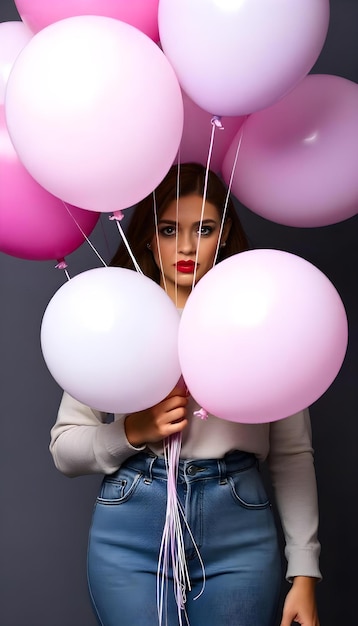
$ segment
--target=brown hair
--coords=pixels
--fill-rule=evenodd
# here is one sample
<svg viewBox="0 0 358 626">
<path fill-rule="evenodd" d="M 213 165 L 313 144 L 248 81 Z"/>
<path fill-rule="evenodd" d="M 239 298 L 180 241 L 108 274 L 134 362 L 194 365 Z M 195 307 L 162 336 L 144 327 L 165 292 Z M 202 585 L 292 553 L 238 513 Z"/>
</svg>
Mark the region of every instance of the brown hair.
<svg viewBox="0 0 358 626">
<path fill-rule="evenodd" d="M 153 238 L 155 231 L 153 192 L 135 206 L 126 235 L 132 253 L 144 274 L 159 283 L 160 279 L 160 272 L 147 245 Z M 203 195 L 205 186 L 206 168 L 202 165 L 195 163 L 186 163 L 172 166 L 167 174 L 155 191 L 155 198 L 157 214 L 159 219 L 169 204 L 177 198 L 177 193 L 180 197 L 194 194 Z M 218 257 L 217 262 L 249 248 L 247 239 L 231 198 L 230 198 L 226 210 L 225 219 L 231 219 L 231 226 L 225 247 L 221 248 Z M 221 217 L 223 215 L 227 193 L 227 188 L 217 175 L 209 169 L 207 184 L 206 200 L 216 206 Z M 134 269 L 133 263 L 125 245 L 121 242 L 110 264 L 116 266 Z"/>
</svg>

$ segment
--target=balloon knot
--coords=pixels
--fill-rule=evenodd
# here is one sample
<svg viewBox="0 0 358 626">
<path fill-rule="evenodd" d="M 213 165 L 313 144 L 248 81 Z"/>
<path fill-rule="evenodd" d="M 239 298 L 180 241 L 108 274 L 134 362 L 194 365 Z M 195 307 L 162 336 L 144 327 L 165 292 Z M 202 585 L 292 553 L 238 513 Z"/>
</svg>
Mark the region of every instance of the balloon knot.
<svg viewBox="0 0 358 626">
<path fill-rule="evenodd" d="M 203 420 L 207 420 L 208 416 L 208 414 L 206 410 L 202 408 L 201 407 L 198 411 L 194 411 L 194 416 L 198 417 Z"/>
<path fill-rule="evenodd" d="M 65 260 L 64 259 L 60 259 L 55 267 L 55 268 L 60 269 L 66 269 L 68 266 Z"/>
<path fill-rule="evenodd" d="M 216 115 L 212 117 L 211 121 L 212 125 L 214 125 L 221 130 L 224 130 L 224 128 L 221 121 L 221 117 Z"/>
<path fill-rule="evenodd" d="M 112 215 L 108 218 L 111 220 L 115 220 L 120 221 L 124 216 L 123 212 L 120 210 L 116 211 L 114 211 Z"/>
</svg>

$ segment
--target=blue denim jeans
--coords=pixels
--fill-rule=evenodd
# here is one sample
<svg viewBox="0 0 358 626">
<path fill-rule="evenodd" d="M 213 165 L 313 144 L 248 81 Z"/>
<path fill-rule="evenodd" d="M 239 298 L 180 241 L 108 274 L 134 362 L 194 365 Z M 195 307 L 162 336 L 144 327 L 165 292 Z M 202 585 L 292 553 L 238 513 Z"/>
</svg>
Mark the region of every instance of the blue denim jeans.
<svg viewBox="0 0 358 626">
<path fill-rule="evenodd" d="M 177 489 L 191 531 L 205 567 L 205 590 L 196 600 L 203 583 L 202 567 L 189 533 L 185 533 L 186 553 L 192 590 L 187 592 L 185 609 L 190 626 L 272 626 L 275 622 L 281 583 L 281 562 L 273 513 L 263 484 L 255 457 L 246 452 L 232 452 L 222 459 L 184 460 L 180 461 Z M 164 460 L 151 454 L 141 452 L 127 460 L 116 473 L 105 477 L 95 506 L 89 540 L 88 561 L 88 583 L 93 606 L 101 626 L 157 626 L 158 622 L 156 591 L 158 558 L 165 519 L 167 494 L 167 473 Z M 178 626 L 180 622 L 173 592 L 169 586 L 167 601 L 167 626 Z"/>
</svg>

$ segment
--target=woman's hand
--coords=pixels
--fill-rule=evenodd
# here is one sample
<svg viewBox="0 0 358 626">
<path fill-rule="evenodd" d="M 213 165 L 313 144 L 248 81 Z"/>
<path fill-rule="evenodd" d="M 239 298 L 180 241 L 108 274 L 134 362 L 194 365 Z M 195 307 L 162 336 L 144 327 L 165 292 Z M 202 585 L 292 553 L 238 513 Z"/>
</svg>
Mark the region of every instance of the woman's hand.
<svg viewBox="0 0 358 626">
<path fill-rule="evenodd" d="M 317 581 L 314 577 L 298 576 L 294 578 L 292 587 L 286 597 L 283 610 L 283 616 L 280 626 L 291 626 L 292 622 L 300 624 L 303 626 L 319 626 L 319 622 L 315 596 L 315 588 Z"/>
<path fill-rule="evenodd" d="M 125 420 L 125 430 L 127 438 L 130 444 L 137 447 L 150 443 L 158 442 L 172 434 L 180 432 L 187 426 L 186 407 L 188 399 L 186 389 L 180 386 L 176 386 L 172 391 L 163 401 L 148 409 L 128 415 Z"/>
</svg>

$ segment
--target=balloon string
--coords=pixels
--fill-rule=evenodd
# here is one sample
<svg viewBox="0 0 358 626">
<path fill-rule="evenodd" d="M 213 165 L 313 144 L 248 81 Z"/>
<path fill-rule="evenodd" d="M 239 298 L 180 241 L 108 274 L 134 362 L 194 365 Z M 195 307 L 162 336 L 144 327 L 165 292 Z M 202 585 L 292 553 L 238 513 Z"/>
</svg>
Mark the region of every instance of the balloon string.
<svg viewBox="0 0 358 626">
<path fill-rule="evenodd" d="M 179 148 L 178 155 L 177 181 L 176 184 L 176 252 L 175 275 L 175 302 L 176 308 L 178 305 L 178 275 L 177 264 L 178 258 L 179 228 L 179 209 L 180 187 L 180 150 Z"/>
<path fill-rule="evenodd" d="M 80 231 L 82 235 L 86 241 L 90 246 L 104 266 L 107 267 L 107 265 L 101 256 L 95 248 L 83 230 L 78 222 L 72 214 L 66 203 L 62 201 L 62 202 L 70 216 Z"/>
<path fill-rule="evenodd" d="M 234 175 L 242 142 L 243 135 L 244 125 L 248 116 L 247 115 L 241 127 L 240 137 L 236 151 L 235 157 L 231 173 L 226 195 L 223 213 L 221 221 L 219 235 L 213 265 L 216 264 L 220 248 L 221 239 L 225 221 L 227 210 L 228 205 L 230 197 L 233 180 Z"/>
<path fill-rule="evenodd" d="M 122 228 L 120 224 L 120 221 L 121 217 L 117 216 L 119 215 L 115 213 L 108 219 L 116 221 L 117 227 L 124 243 L 130 256 L 134 266 L 137 272 L 143 274 L 143 273 L 133 254 L 128 241 Z"/>
<path fill-rule="evenodd" d="M 199 254 L 200 244 L 201 238 L 202 224 L 204 216 L 204 212 L 207 193 L 209 171 L 211 162 L 213 148 L 214 142 L 215 132 L 217 128 L 223 129 L 220 118 L 218 116 L 214 116 L 211 121 L 212 126 L 210 142 L 206 166 L 204 185 L 201 213 L 199 227 L 199 233 L 197 246 L 196 253 L 195 262 L 192 285 L 192 289 L 193 291 L 196 282 L 197 266 Z"/>
<path fill-rule="evenodd" d="M 164 271 L 161 252 L 159 239 L 158 220 L 156 198 L 155 189 L 153 192 L 153 211 L 154 215 L 155 233 L 156 240 L 159 260 L 160 270 L 163 282 L 163 287 L 167 294 L 167 286 Z"/>
<path fill-rule="evenodd" d="M 230 192 L 232 186 L 234 174 L 235 172 L 238 159 L 239 153 L 241 146 L 243 137 L 244 127 L 249 116 L 250 115 L 247 115 L 244 120 L 241 127 L 240 136 L 238 144 L 236 151 L 233 165 L 230 178 L 228 188 Z"/>
<path fill-rule="evenodd" d="M 200 592 L 194 599 L 198 598 L 203 592 L 205 587 L 205 569 L 202 559 L 187 521 L 185 517 L 185 513 L 178 497 L 177 490 L 178 469 L 182 439 L 182 433 L 177 433 L 165 439 L 163 451 L 167 470 L 167 498 L 166 517 L 159 554 L 157 574 L 157 605 L 159 626 L 162 626 L 164 617 L 167 624 L 166 600 L 168 593 L 168 573 L 171 564 L 173 575 L 174 593 L 177 605 L 179 626 L 183 624 L 183 614 L 187 624 L 190 624 L 185 610 L 186 596 L 186 591 L 191 589 L 191 585 L 185 552 L 183 529 L 187 530 L 201 565 L 203 576 L 203 583 Z"/>
<path fill-rule="evenodd" d="M 112 255 L 111 248 L 109 242 L 109 241 L 106 230 L 104 227 L 103 219 L 104 213 L 101 213 L 99 222 L 100 220 L 101 231 L 105 244 L 108 258 L 110 258 Z"/>
<path fill-rule="evenodd" d="M 213 265 L 215 265 L 217 261 L 218 254 L 219 254 L 221 238 L 224 226 L 225 219 L 229 200 L 232 186 L 233 179 L 242 142 L 244 127 L 246 121 L 248 117 L 247 115 L 241 127 L 241 131 L 239 140 L 232 169 L 226 196 L 225 200 L 223 213 L 221 221 L 219 235 Z M 206 420 L 208 418 L 208 414 L 207 410 L 203 406 L 199 410 L 194 412 L 194 416 L 201 418 L 199 419 Z M 214 131 L 217 125 L 220 122 L 220 117 L 218 123 L 218 118 L 213 118 L 212 121 Z M 208 162 L 207 169 L 207 174 L 211 155 L 210 148 L 209 150 Z M 212 149 L 213 138 L 214 132 L 212 132 L 212 141 L 209 147 Z M 199 236 L 198 246 L 200 241 L 200 234 Z M 205 201 L 203 197 L 203 207 Z M 200 232 L 201 230 L 201 222 L 200 224 Z M 203 214 L 203 208 L 202 209 L 202 216 Z"/>
</svg>

